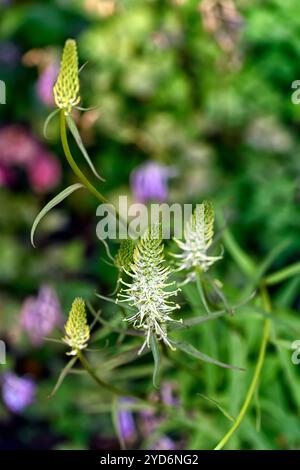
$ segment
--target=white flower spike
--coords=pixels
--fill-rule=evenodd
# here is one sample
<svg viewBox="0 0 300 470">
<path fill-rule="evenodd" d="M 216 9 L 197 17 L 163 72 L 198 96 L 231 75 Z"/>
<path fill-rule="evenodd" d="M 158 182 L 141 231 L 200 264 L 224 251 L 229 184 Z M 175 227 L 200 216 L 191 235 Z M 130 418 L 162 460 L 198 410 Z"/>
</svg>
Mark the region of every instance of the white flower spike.
<svg viewBox="0 0 300 470">
<path fill-rule="evenodd" d="M 176 295 L 180 289 L 170 290 L 170 286 L 174 286 L 175 282 L 167 282 L 172 270 L 165 265 L 165 260 L 163 251 L 164 247 L 162 243 L 160 227 L 153 227 L 147 230 L 137 244 L 134 250 L 133 261 L 129 270 L 124 270 L 129 277 L 133 280 L 130 284 L 121 279 L 122 284 L 125 286 L 118 295 L 118 302 L 125 302 L 137 311 L 130 317 L 124 320 L 133 324 L 134 328 L 139 329 L 144 331 L 146 338 L 139 352 L 140 355 L 146 347 L 150 348 L 150 339 L 153 334 L 172 349 L 175 349 L 168 338 L 167 333 L 167 323 L 177 321 L 170 317 L 171 313 L 181 307 L 168 299 Z"/>
</svg>

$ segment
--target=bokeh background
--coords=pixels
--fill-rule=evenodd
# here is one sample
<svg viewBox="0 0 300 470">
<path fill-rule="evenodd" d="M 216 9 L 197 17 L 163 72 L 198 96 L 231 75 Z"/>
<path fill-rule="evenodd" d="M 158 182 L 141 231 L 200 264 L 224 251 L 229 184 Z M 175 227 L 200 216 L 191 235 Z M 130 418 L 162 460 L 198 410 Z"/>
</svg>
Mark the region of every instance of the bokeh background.
<svg viewBox="0 0 300 470">
<path fill-rule="evenodd" d="M 299 260 L 300 198 L 300 107 L 291 103 L 292 82 L 300 78 L 300 19 L 296 0 L 79 0 L 28 1 L 0 0 L 0 79 L 6 83 L 6 105 L 0 105 L 0 337 L 7 344 L 7 363 L 1 366 L 0 449 L 119 449 L 107 398 L 82 374 L 70 374 L 54 397 L 48 397 L 67 358 L 60 344 L 45 341 L 44 336 L 58 337 L 74 296 L 81 296 L 95 303 L 95 290 L 108 294 L 115 288 L 116 271 L 104 262 L 105 251 L 95 235 L 97 201 L 87 194 L 75 193 L 46 217 L 37 234 L 37 249 L 30 245 L 30 227 L 37 213 L 50 198 L 75 180 L 63 157 L 56 120 L 49 126 L 49 141 L 43 135 L 44 121 L 53 108 L 52 86 L 57 75 L 62 47 L 67 38 L 77 38 L 80 64 L 88 62 L 81 74 L 82 106 L 97 108 L 75 115 L 81 134 L 96 167 L 106 179 L 102 191 L 114 201 L 121 193 L 134 201 L 198 202 L 207 197 L 227 210 L 232 230 L 240 244 L 258 265 L 272 248 L 285 241 L 290 242 L 273 267 L 278 268 Z M 200 393 L 216 399 L 235 417 L 240 408 L 255 362 L 261 336 L 261 319 L 253 314 L 237 316 L 229 325 L 210 324 L 189 334 L 189 339 L 209 354 L 248 367 L 243 376 L 208 365 L 198 366 L 191 360 L 192 374 L 174 367 L 167 370 L 160 392 L 170 404 L 182 399 L 194 407 L 188 417 L 156 416 L 145 410 L 124 413 L 120 418 L 128 448 L 211 448 L 231 424 L 212 403 L 199 397 Z M 299 297 L 300 275 L 272 290 L 277 316 L 295 329 L 291 332 L 279 324 L 270 344 L 258 397 L 229 447 L 235 449 L 300 449 L 300 368 L 291 363 L 290 342 L 300 338 Z M 228 295 L 234 299 L 243 278 L 227 254 L 217 270 Z M 117 365 L 114 373 L 129 383 L 147 384 L 150 399 L 157 399 L 151 383 L 151 363 L 146 363 L 139 373 L 133 367 L 125 373 Z M 100 371 L 105 358 L 100 354 L 94 359 Z"/>
</svg>

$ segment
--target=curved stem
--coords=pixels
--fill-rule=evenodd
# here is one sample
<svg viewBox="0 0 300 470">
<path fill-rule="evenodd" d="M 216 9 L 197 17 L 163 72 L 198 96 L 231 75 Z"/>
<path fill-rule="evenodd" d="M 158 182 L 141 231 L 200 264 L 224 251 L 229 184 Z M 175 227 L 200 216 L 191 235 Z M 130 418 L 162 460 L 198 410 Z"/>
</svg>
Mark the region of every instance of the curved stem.
<svg viewBox="0 0 300 470">
<path fill-rule="evenodd" d="M 66 123 L 66 118 L 63 110 L 61 110 L 60 115 L 60 131 L 62 144 L 64 152 L 68 162 L 71 167 L 73 171 L 85 187 L 102 203 L 106 203 L 108 202 L 104 196 L 96 190 L 96 188 L 91 184 L 87 178 L 79 168 L 74 160 L 70 150 L 67 138 Z"/>
<path fill-rule="evenodd" d="M 249 388 L 243 405 L 239 413 L 232 426 L 215 448 L 214 450 L 221 450 L 226 444 L 231 437 L 240 425 L 250 405 L 252 399 L 257 388 L 265 357 L 266 349 L 268 341 L 270 330 L 270 321 L 268 318 L 264 323 L 263 336 L 261 344 L 258 358 L 254 374 Z M 261 288 L 261 296 L 264 308 L 267 312 L 271 312 L 271 304 L 269 296 L 266 288 L 263 285 Z"/>
<path fill-rule="evenodd" d="M 151 403 L 135 394 L 124 391 L 113 386 L 102 380 L 94 371 L 85 357 L 80 350 L 77 350 L 76 353 L 79 360 L 84 368 L 90 376 L 100 387 L 105 389 L 117 396 L 126 397 L 132 397 L 139 401 L 142 404 L 146 406 L 152 406 L 159 410 L 168 411 L 172 410 L 172 408 L 162 403 Z"/>
<path fill-rule="evenodd" d="M 80 350 L 77 350 L 77 356 L 81 363 L 84 368 L 97 384 L 101 387 L 106 389 L 116 395 L 122 396 L 126 396 L 130 394 L 125 393 L 109 384 L 105 382 L 96 375 L 89 363 L 84 356 Z"/>
<path fill-rule="evenodd" d="M 61 140 L 64 152 L 67 160 L 70 166 L 75 174 L 84 186 L 102 203 L 107 204 L 107 210 L 112 211 L 112 215 L 116 217 L 117 221 L 127 228 L 128 224 L 126 220 L 122 217 L 115 206 L 110 204 L 108 200 L 92 185 L 88 179 L 80 169 L 74 160 L 70 150 L 67 137 L 67 132 L 66 119 L 63 109 L 60 112 L 60 130 Z"/>
</svg>

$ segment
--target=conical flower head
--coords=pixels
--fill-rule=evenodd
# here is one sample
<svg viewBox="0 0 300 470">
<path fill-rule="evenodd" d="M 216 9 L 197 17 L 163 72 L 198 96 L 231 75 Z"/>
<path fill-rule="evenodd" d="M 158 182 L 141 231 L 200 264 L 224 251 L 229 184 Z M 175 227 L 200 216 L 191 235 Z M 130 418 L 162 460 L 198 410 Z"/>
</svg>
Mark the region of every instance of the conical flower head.
<svg viewBox="0 0 300 470">
<path fill-rule="evenodd" d="M 86 348 L 90 337 L 90 330 L 87 321 L 85 306 L 84 300 L 80 298 L 76 298 L 73 303 L 65 327 L 66 336 L 63 339 L 64 342 L 68 344 L 71 348 L 71 352 L 66 353 L 70 355 L 75 355 L 77 351 Z"/>
<path fill-rule="evenodd" d="M 202 204 L 198 204 L 192 215 L 190 220 L 186 225 L 184 232 L 184 240 L 175 240 L 182 253 L 173 255 L 178 259 L 178 269 L 179 271 L 183 270 L 192 271 L 190 278 L 195 270 L 199 269 L 204 272 L 208 270 L 211 265 L 216 261 L 222 258 L 222 256 L 212 256 L 208 255 L 208 250 L 213 241 L 214 231 L 214 209 L 212 203 L 208 201 L 204 201 Z"/>
<path fill-rule="evenodd" d="M 70 113 L 73 107 L 77 105 L 80 101 L 79 89 L 78 64 L 77 48 L 75 40 L 68 39 L 65 44 L 63 52 L 59 74 L 53 89 L 54 97 L 57 107 L 63 109 L 66 115 Z"/>
<path fill-rule="evenodd" d="M 173 348 L 167 334 L 167 323 L 176 321 L 170 316 L 179 306 L 169 299 L 178 293 L 178 289 L 169 289 L 175 282 L 167 282 L 172 270 L 165 264 L 164 251 L 161 235 L 161 228 L 158 226 L 148 229 L 138 242 L 134 249 L 133 260 L 129 270 L 124 270 L 131 277 L 131 282 L 120 281 L 125 286 L 118 295 L 118 302 L 125 302 L 136 311 L 132 316 L 125 320 L 133 324 L 134 328 L 143 330 L 146 337 L 144 342 L 140 350 L 140 354 L 146 347 L 150 347 L 150 343 L 151 335 L 155 335 L 159 341 L 161 340 L 170 347 Z"/>
<path fill-rule="evenodd" d="M 122 271 L 123 269 L 128 270 L 130 269 L 131 264 L 133 260 L 133 256 L 135 244 L 133 240 L 129 239 L 125 239 L 127 240 L 123 240 L 115 257 L 115 264 L 119 271 Z"/>
</svg>

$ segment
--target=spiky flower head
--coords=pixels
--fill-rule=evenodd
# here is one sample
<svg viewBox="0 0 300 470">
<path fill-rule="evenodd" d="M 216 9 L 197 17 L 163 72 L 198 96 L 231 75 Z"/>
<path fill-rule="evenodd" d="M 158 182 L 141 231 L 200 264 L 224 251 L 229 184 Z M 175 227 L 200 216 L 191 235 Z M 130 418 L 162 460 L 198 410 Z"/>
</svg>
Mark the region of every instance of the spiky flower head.
<svg viewBox="0 0 300 470">
<path fill-rule="evenodd" d="M 66 336 L 62 340 L 71 347 L 71 352 L 67 353 L 69 355 L 76 355 L 77 351 L 86 348 L 90 337 L 90 331 L 89 327 L 87 323 L 87 319 L 85 307 L 85 304 L 82 298 L 76 298 L 73 303 L 65 327 Z"/>
<path fill-rule="evenodd" d="M 135 245 L 134 241 L 130 239 L 125 239 L 127 240 L 123 240 L 121 244 L 115 257 L 115 264 L 119 271 L 122 271 L 123 269 L 128 270 L 130 269 L 131 264 L 133 260 L 134 249 Z"/>
<path fill-rule="evenodd" d="M 125 302 L 132 308 L 136 310 L 134 314 L 125 320 L 132 324 L 134 328 L 143 330 L 146 337 L 139 354 L 143 351 L 145 347 L 150 347 L 151 335 L 155 335 L 159 341 L 161 340 L 170 347 L 174 349 L 167 335 L 167 323 L 177 321 L 169 316 L 175 310 L 181 307 L 168 299 L 173 296 L 178 294 L 179 289 L 170 289 L 176 283 L 167 281 L 171 273 L 171 268 L 165 265 L 164 251 L 164 247 L 162 243 L 161 230 L 159 226 L 149 228 L 138 242 L 134 249 L 133 260 L 129 270 L 123 269 L 131 277 L 131 282 L 128 283 L 121 279 L 121 283 L 125 286 L 118 295 L 118 302 Z"/>
<path fill-rule="evenodd" d="M 68 39 L 65 44 L 63 52 L 59 74 L 53 89 L 54 97 L 57 107 L 63 109 L 66 115 L 72 111 L 72 108 L 80 102 L 78 68 L 78 62 L 77 49 L 75 40 Z"/>
<path fill-rule="evenodd" d="M 178 269 L 179 271 L 183 270 L 190 271 L 189 276 L 190 280 L 198 269 L 199 271 L 206 272 L 213 263 L 222 258 L 222 255 L 218 256 L 212 256 L 208 255 L 208 250 L 213 241 L 214 231 L 214 209 L 212 203 L 208 201 L 205 201 L 201 204 L 198 203 L 190 219 L 187 223 L 184 230 L 184 239 L 183 241 L 176 239 L 175 240 L 181 251 L 181 253 L 172 255 L 178 259 Z"/>
</svg>

